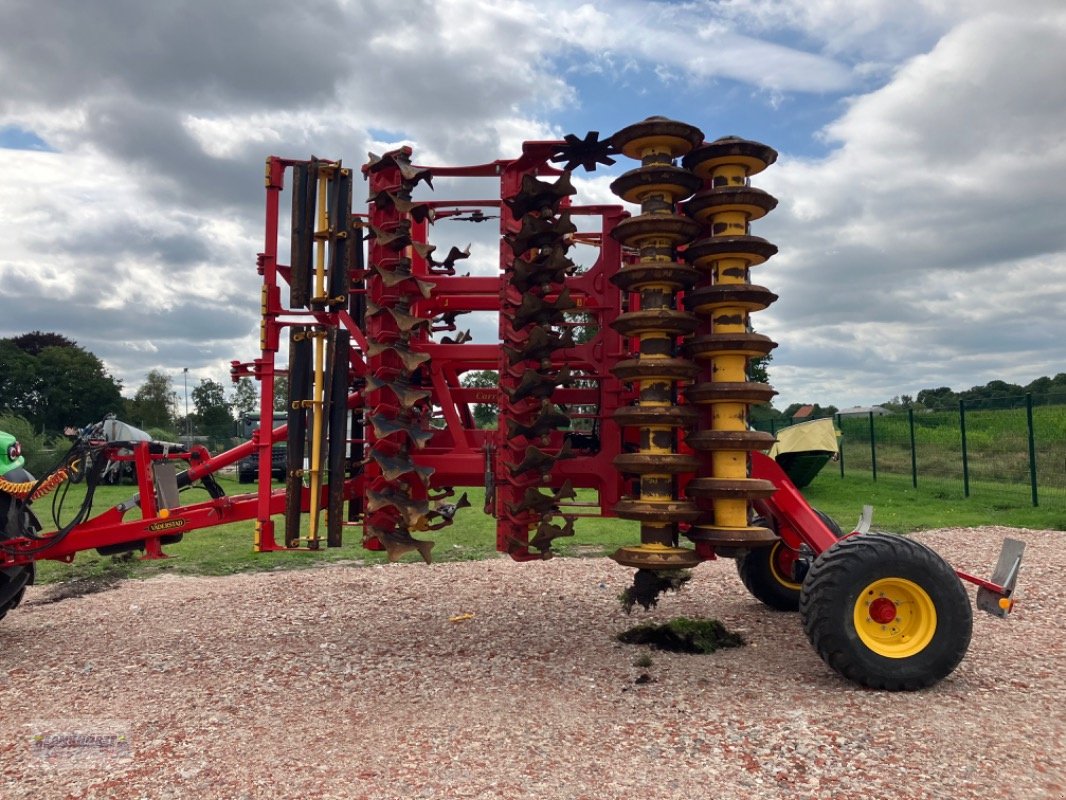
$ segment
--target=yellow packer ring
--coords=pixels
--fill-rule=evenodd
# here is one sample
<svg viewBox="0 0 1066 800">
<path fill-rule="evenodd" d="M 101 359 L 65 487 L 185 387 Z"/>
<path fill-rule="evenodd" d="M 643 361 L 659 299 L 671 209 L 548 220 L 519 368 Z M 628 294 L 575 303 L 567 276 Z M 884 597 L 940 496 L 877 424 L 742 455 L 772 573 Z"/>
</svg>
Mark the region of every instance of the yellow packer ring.
<svg viewBox="0 0 1066 800">
<path fill-rule="evenodd" d="M 769 554 L 769 565 L 771 574 L 775 581 L 784 587 L 797 592 L 801 590 L 802 585 L 793 581 L 793 580 L 782 573 L 779 568 L 778 558 L 782 548 L 786 546 L 780 539 L 773 544 Z"/>
<path fill-rule="evenodd" d="M 907 579 L 894 577 L 876 580 L 865 587 L 856 601 L 853 613 L 855 629 L 861 641 L 873 652 L 884 657 L 900 659 L 912 657 L 926 648 L 934 637 L 937 627 L 937 616 L 935 606 L 930 596 L 921 586 Z"/>
</svg>

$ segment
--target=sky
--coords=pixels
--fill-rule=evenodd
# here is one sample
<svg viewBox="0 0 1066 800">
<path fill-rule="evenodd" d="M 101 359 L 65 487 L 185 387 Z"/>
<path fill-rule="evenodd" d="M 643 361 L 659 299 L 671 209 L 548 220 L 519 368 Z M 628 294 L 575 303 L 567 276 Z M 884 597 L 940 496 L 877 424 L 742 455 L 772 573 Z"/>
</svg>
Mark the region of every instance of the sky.
<svg viewBox="0 0 1066 800">
<path fill-rule="evenodd" d="M 778 244 L 780 254 L 752 272 L 781 299 L 752 318 L 756 329 L 780 342 L 769 371 L 778 409 L 799 401 L 849 408 L 944 385 L 959 390 L 998 379 L 1021 384 L 1066 370 L 1066 8 L 1057 0 L 978 0 L 710 0 L 692 2 L 524 0 L 186 0 L 169 3 L 0 0 L 0 338 L 37 330 L 60 332 L 97 354 L 130 395 L 152 368 L 170 374 L 180 395 L 184 373 L 229 384 L 228 362 L 257 357 L 259 290 L 255 256 L 263 247 L 263 161 L 268 155 L 339 158 L 356 168 L 370 152 L 410 143 L 421 165 L 477 164 L 518 155 L 523 140 L 612 132 L 656 113 L 693 123 L 710 139 L 732 134 L 761 141 L 779 150 L 778 163 L 752 180 L 781 204 L 751 231 Z M 442 250 L 475 238 L 474 272 L 493 269 L 491 233 L 439 222 L 432 235 Z M 631 163 L 574 177 L 584 201 L 611 202 L 608 183 Z"/>
</svg>

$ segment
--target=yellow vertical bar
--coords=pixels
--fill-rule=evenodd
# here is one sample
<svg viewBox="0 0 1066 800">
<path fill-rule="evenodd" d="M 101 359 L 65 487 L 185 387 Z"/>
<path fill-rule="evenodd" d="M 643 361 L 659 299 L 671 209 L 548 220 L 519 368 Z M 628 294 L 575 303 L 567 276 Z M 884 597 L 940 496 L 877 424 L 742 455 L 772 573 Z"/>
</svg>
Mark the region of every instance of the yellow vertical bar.
<svg viewBox="0 0 1066 800">
<path fill-rule="evenodd" d="M 317 546 L 319 539 L 319 513 L 321 486 L 321 439 L 322 429 L 325 338 L 322 331 L 316 331 L 314 339 L 314 376 L 312 396 L 312 433 L 311 456 L 309 468 L 309 487 L 310 491 L 308 545 L 313 548 Z M 325 294 L 326 233 L 328 233 L 330 222 L 328 213 L 327 180 L 325 170 L 320 170 L 317 177 L 317 207 L 315 281 L 314 299 L 321 299 Z"/>
</svg>

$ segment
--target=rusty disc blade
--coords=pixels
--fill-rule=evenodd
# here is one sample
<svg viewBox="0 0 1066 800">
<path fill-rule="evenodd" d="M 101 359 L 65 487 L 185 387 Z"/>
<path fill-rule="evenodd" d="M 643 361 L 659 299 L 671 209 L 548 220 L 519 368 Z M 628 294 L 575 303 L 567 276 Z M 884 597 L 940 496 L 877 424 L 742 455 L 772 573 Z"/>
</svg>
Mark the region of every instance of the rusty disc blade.
<svg viewBox="0 0 1066 800">
<path fill-rule="evenodd" d="M 610 557 L 621 565 L 640 569 L 657 570 L 672 570 L 693 568 L 701 563 L 702 559 L 691 549 L 670 547 L 638 545 L 620 548 Z"/>
<path fill-rule="evenodd" d="M 696 471 L 699 465 L 699 459 L 693 455 L 670 453 L 625 453 L 615 457 L 612 463 L 619 472 L 634 474 L 679 474 Z"/>
<path fill-rule="evenodd" d="M 699 518 L 703 513 L 695 503 L 689 501 L 679 500 L 664 502 L 650 502 L 641 500 L 637 498 L 624 498 L 614 505 L 613 511 L 621 518 L 649 522 L 692 522 Z"/>
<path fill-rule="evenodd" d="M 690 497 L 701 499 L 744 499 L 751 500 L 768 498 L 776 492 L 776 488 L 773 483 L 767 480 L 747 478 L 726 478 L 700 477 L 689 482 L 687 492 Z"/>
<path fill-rule="evenodd" d="M 693 541 L 705 542 L 726 547 L 753 547 L 764 546 L 777 541 L 778 537 L 771 530 L 761 527 L 729 528 L 707 525 L 694 525 L 685 533 L 686 537 Z"/>
<path fill-rule="evenodd" d="M 771 387 L 766 384 L 754 382 L 709 382 L 689 386 L 684 389 L 686 398 L 690 403 L 699 404 L 728 403 L 759 404 L 769 402 L 777 392 Z"/>
<path fill-rule="evenodd" d="M 688 434 L 685 441 L 692 449 L 703 452 L 708 451 L 764 451 L 769 449 L 776 440 L 773 434 L 759 431 L 726 431 L 705 430 Z"/>
<path fill-rule="evenodd" d="M 684 210 L 686 214 L 706 224 L 712 224 L 714 214 L 726 212 L 739 212 L 744 214 L 748 221 L 759 219 L 777 206 L 778 200 L 763 190 L 751 187 L 720 186 L 698 192 L 685 203 Z M 720 233 L 712 229 L 713 236 Z"/>
</svg>

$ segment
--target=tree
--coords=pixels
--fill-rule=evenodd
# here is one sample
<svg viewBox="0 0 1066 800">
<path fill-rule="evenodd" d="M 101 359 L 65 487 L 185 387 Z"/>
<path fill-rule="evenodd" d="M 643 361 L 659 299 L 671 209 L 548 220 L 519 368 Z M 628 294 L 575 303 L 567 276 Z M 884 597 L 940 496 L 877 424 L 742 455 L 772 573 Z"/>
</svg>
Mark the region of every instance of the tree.
<svg viewBox="0 0 1066 800">
<path fill-rule="evenodd" d="M 36 422 L 36 413 L 41 401 L 39 371 L 39 366 L 36 358 L 19 348 L 12 339 L 2 339 L 0 343 L 0 409 Z"/>
<path fill-rule="evenodd" d="M 209 444 L 216 446 L 226 443 L 233 435 L 233 420 L 230 410 L 230 404 L 226 401 L 224 388 L 221 384 L 210 379 L 201 379 L 200 384 L 191 391 L 196 410 L 196 417 L 195 421 L 200 432 L 208 437 Z"/>
<path fill-rule="evenodd" d="M 36 332 L 0 341 L 0 408 L 24 417 L 37 428 L 60 431 L 67 425 L 82 425 L 102 419 L 104 414 L 121 410 L 121 384 L 110 375 L 99 358 L 60 334 Z"/>
<path fill-rule="evenodd" d="M 259 391 L 256 383 L 250 377 L 242 377 L 237 382 L 230 402 L 233 413 L 239 418 L 247 414 L 256 414 L 259 409 Z"/>
<path fill-rule="evenodd" d="M 34 331 L 27 334 L 23 334 L 12 339 L 13 343 L 23 351 L 32 356 L 37 356 L 45 349 L 49 347 L 60 347 L 77 348 L 76 342 L 58 333 Z"/>
<path fill-rule="evenodd" d="M 142 428 L 152 427 L 173 430 L 176 426 L 176 416 L 174 412 L 177 404 L 177 393 L 173 388 L 171 376 L 157 370 L 151 370 L 146 374 L 144 382 L 135 394 L 133 399 L 127 402 L 127 415 L 132 423 Z"/>
<path fill-rule="evenodd" d="M 288 394 L 289 381 L 287 375 L 275 375 L 274 381 L 273 406 L 273 411 L 287 411 L 289 407 Z M 257 403 L 256 408 L 259 408 Z"/>
<path fill-rule="evenodd" d="M 60 431 L 67 426 L 80 426 L 103 419 L 106 414 L 119 412 L 122 407 L 120 385 L 106 373 L 102 363 L 96 356 L 76 346 L 50 346 L 43 349 L 37 357 L 40 372 L 42 401 L 36 422 L 47 430 Z"/>
<path fill-rule="evenodd" d="M 748 377 L 750 381 L 769 384 L 768 370 L 768 366 L 772 359 L 772 354 L 768 353 L 764 356 L 750 359 L 748 363 Z"/>
<path fill-rule="evenodd" d="M 918 392 L 916 398 L 916 402 L 924 408 L 933 410 L 949 408 L 958 403 L 959 396 L 948 387 L 939 387 L 934 389 L 923 389 Z"/>
<path fill-rule="evenodd" d="M 499 384 L 499 373 L 494 370 L 469 371 L 463 375 L 460 382 L 462 386 L 470 388 L 496 388 Z M 497 426 L 499 409 L 497 404 L 479 403 L 474 406 L 473 412 L 474 422 L 479 429 L 491 429 Z"/>
</svg>

